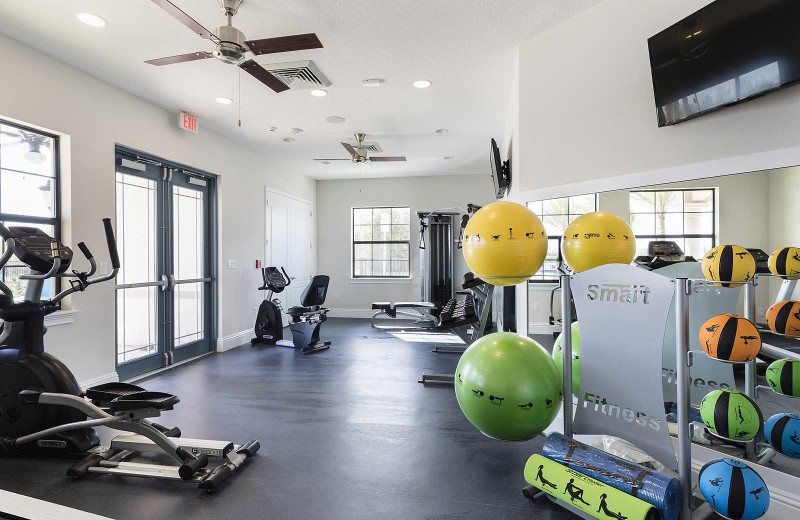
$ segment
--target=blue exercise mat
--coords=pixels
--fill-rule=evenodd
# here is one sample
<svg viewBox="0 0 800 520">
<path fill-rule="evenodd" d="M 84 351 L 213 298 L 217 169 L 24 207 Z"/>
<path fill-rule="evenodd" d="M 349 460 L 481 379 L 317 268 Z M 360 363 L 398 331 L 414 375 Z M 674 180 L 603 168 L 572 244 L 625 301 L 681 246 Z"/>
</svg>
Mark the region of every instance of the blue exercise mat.
<svg viewBox="0 0 800 520">
<path fill-rule="evenodd" d="M 557 433 L 552 433 L 547 437 L 542 451 L 542 455 L 576 470 L 612 487 L 628 493 L 658 508 L 664 520 L 675 520 L 678 516 L 682 500 L 679 480 L 641 465 L 630 462 L 569 438 Z"/>
</svg>

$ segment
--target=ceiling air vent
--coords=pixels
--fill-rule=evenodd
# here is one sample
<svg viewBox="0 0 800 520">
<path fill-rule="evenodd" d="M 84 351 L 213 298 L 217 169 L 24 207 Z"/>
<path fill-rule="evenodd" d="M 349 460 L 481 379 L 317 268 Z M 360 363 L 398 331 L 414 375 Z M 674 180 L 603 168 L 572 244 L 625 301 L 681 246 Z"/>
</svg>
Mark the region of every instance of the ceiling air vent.
<svg viewBox="0 0 800 520">
<path fill-rule="evenodd" d="M 368 155 L 371 154 L 380 153 L 384 152 L 380 145 L 376 142 L 365 142 L 361 146 L 364 148 Z M 346 142 L 351 145 L 355 148 L 360 145 L 356 140 L 351 140 Z"/>
<path fill-rule="evenodd" d="M 289 62 L 266 65 L 263 66 L 266 69 L 291 89 L 297 90 L 304 89 L 313 89 L 323 87 L 329 87 L 332 83 L 326 78 L 315 64 L 309 60 L 303 61 Z"/>
</svg>

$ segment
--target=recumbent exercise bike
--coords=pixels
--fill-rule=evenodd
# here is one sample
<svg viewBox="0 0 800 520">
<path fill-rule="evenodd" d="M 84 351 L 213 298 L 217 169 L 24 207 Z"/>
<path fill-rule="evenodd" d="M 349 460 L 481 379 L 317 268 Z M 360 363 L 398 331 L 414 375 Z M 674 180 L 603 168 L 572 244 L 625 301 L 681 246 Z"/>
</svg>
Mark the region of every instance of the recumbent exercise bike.
<svg viewBox="0 0 800 520">
<path fill-rule="evenodd" d="M 62 458 L 84 455 L 83 459 L 71 466 L 66 473 L 75 479 L 94 473 L 146 477 L 193 482 L 209 493 L 234 474 L 260 447 L 257 440 L 239 446 L 227 441 L 203 440 L 182 438 L 179 428 L 167 428 L 150 420 L 179 403 L 179 397 L 168 393 L 147 391 L 142 387 L 125 383 L 106 383 L 82 391 L 73 374 L 61 361 L 44 351 L 45 316 L 59 310 L 63 298 L 97 283 L 113 280 L 119 271 L 120 264 L 110 219 L 103 219 L 107 243 L 113 269 L 109 274 L 92 278 L 97 264 L 87 246 L 82 242 L 77 244 L 90 266 L 90 271 L 66 273 L 74 256 L 69 248 L 37 228 L 16 226 L 7 228 L 0 223 L 0 232 L 6 249 L 0 260 L 1 271 L 13 255 L 30 268 L 30 273 L 18 276 L 27 282 L 25 300 L 15 303 L 12 291 L 0 280 L 0 319 L 4 320 L 0 340 L 0 455 Z M 66 279 L 70 286 L 48 300 L 41 299 L 44 282 L 55 277 Z M 108 448 L 100 447 L 96 426 L 103 426 L 126 433 L 115 436 Z M 173 464 L 163 464 L 141 454 L 168 456 Z M 214 469 L 207 468 L 210 458 L 221 459 Z"/>
<path fill-rule="evenodd" d="M 315 275 L 301 295 L 301 306 L 290 307 L 286 312 L 291 320 L 289 325 L 292 333 L 292 343 L 283 340 L 283 310 L 280 300 L 272 296 L 284 291 L 291 283 L 291 279 L 283 267 L 264 267 L 262 271 L 263 284 L 258 290 L 268 290 L 266 299 L 262 302 L 259 308 L 254 329 L 255 337 L 251 341 L 251 345 L 262 344 L 299 348 L 305 355 L 330 349 L 331 341 L 320 341 L 319 335 L 321 326 L 327 319 L 328 308 L 323 308 L 330 278 L 326 275 Z"/>
</svg>

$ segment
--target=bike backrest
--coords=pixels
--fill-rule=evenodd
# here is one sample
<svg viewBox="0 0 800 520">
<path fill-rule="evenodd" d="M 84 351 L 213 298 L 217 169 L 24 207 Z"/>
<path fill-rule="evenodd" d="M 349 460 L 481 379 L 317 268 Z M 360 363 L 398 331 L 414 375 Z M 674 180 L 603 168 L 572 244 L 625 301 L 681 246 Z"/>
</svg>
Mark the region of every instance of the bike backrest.
<svg viewBox="0 0 800 520">
<path fill-rule="evenodd" d="M 325 275 L 315 275 L 312 279 L 301 295 L 301 305 L 305 307 L 320 306 L 324 304 L 329 283 L 329 276 Z"/>
</svg>

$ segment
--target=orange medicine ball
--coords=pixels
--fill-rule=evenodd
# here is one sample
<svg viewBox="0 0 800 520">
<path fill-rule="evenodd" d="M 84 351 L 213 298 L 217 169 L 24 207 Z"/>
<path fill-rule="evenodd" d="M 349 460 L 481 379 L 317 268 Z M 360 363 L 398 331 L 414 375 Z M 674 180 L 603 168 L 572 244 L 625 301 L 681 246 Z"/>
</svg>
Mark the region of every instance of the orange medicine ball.
<svg viewBox="0 0 800 520">
<path fill-rule="evenodd" d="M 711 317 L 701 326 L 699 333 L 700 344 L 709 356 L 723 361 L 744 362 L 753 360 L 761 350 L 762 343 L 760 333 L 752 323 L 744 317 L 732 314 L 724 314 Z"/>
<path fill-rule="evenodd" d="M 776 302 L 776 303 L 769 307 L 766 314 L 767 325 L 773 332 L 790 336 L 800 336 L 800 302 L 787 300 Z"/>
</svg>

